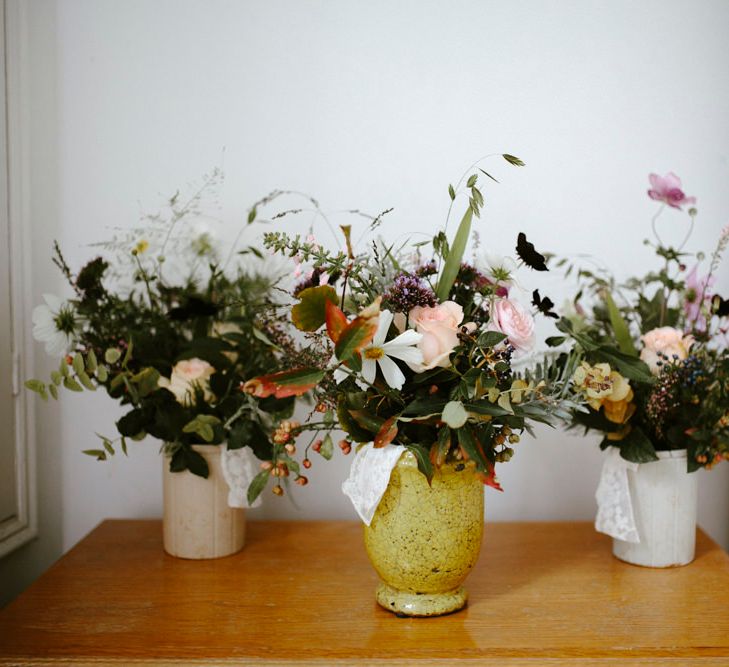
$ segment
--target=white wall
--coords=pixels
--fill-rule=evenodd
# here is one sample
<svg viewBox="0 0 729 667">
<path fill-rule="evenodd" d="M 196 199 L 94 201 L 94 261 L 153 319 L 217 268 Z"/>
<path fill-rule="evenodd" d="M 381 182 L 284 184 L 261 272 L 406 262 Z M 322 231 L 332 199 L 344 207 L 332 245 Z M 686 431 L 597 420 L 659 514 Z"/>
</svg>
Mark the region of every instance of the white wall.
<svg viewBox="0 0 729 667">
<path fill-rule="evenodd" d="M 698 201 L 700 216 L 690 248 L 710 248 L 729 215 L 729 83 L 726 35 L 729 31 L 729 4 L 724 1 L 595 1 L 327 2 L 283 0 L 262 2 L 107 0 L 36 0 L 26 5 L 32 55 L 29 74 L 34 97 L 31 117 L 35 295 L 57 290 L 60 280 L 48 261 L 52 239 L 58 238 L 74 267 L 91 255 L 84 244 L 105 238 L 108 227 L 134 225 L 140 210 L 155 210 L 162 198 L 222 161 L 227 181 L 220 197 L 229 231 L 254 199 L 277 186 L 311 192 L 331 211 L 355 207 L 375 212 L 394 205 L 383 232 L 391 238 L 419 231 L 434 232 L 443 221 L 448 202 L 446 186 L 482 153 L 507 151 L 522 157 L 529 166 L 521 170 L 496 162 L 489 164 L 501 184 L 486 187 L 487 207 L 479 228 L 486 247 L 509 253 L 517 231 L 524 230 L 539 247 L 565 253 L 595 253 L 622 274 L 643 269 L 650 255 L 642 245 L 654 207 L 645 195 L 648 172 L 675 170 Z M 95 431 L 111 433 L 119 410 L 102 396 L 65 396 L 59 408 L 38 407 L 43 516 L 58 519 L 61 548 L 67 549 L 105 517 L 146 517 L 160 514 L 160 466 L 155 442 L 134 445 L 131 457 L 100 465 L 79 453 L 93 442 Z M 506 493 L 488 492 L 489 519 L 590 519 L 601 459 L 595 441 L 542 430 L 537 441 L 524 441 L 514 461 L 499 471 Z M 299 508 L 270 496 L 258 517 L 354 517 L 339 491 L 348 463 L 341 457 L 329 465 L 316 464 L 311 485 L 295 494 Z M 700 523 L 729 548 L 729 464 L 701 476 Z M 666 235 L 678 239 L 684 220 L 668 218 Z M 60 553 L 58 538 L 42 548 L 46 560 Z M 725 265 L 720 279 L 726 289 L 729 273 Z M 570 288 L 556 284 L 554 295 Z"/>
</svg>

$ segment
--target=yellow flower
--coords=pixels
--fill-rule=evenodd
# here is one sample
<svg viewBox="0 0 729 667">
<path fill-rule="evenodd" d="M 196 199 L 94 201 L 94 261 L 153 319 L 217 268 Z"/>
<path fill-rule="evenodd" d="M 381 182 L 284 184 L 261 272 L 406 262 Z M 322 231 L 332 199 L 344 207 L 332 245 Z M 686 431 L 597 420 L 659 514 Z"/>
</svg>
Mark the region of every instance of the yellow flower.
<svg viewBox="0 0 729 667">
<path fill-rule="evenodd" d="M 149 242 L 144 239 L 140 239 L 137 243 L 134 248 L 135 254 L 142 254 L 147 250 L 149 246 Z"/>
<path fill-rule="evenodd" d="M 616 424 L 625 424 L 635 412 L 636 406 L 632 402 L 634 394 L 628 380 L 616 371 L 612 371 L 608 363 L 600 363 L 593 366 L 583 361 L 574 373 L 573 380 L 576 387 L 586 397 L 588 405 L 598 412 L 603 407 L 606 419 Z M 612 439 L 622 439 L 627 431 L 619 438 Z"/>
</svg>

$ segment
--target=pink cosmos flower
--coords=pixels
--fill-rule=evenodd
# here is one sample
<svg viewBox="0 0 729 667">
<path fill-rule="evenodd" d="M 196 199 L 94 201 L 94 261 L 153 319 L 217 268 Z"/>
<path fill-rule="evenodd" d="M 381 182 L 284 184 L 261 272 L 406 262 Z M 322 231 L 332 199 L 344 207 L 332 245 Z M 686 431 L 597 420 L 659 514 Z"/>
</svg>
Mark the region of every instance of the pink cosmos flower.
<svg viewBox="0 0 729 667">
<path fill-rule="evenodd" d="M 695 197 L 687 197 L 681 188 L 681 182 L 680 178 L 670 171 L 666 176 L 662 177 L 657 174 L 652 173 L 648 176 L 652 187 L 648 190 L 648 194 L 651 199 L 663 202 L 674 208 L 679 209 L 685 204 L 693 204 L 697 201 Z"/>
<path fill-rule="evenodd" d="M 684 310 L 686 317 L 686 330 L 693 328 L 699 331 L 706 331 L 707 321 L 702 309 L 708 309 L 712 296 L 711 288 L 715 281 L 715 276 L 710 276 L 699 277 L 697 272 L 698 268 L 698 264 L 691 269 L 686 278 L 686 288 L 684 294 Z"/>
</svg>

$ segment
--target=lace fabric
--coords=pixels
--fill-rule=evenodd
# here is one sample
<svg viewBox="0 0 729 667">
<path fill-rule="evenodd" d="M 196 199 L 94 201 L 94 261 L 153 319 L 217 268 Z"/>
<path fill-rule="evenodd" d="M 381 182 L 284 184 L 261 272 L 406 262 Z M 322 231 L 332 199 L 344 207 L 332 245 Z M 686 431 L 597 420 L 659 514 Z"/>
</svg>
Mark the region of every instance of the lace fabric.
<svg viewBox="0 0 729 667">
<path fill-rule="evenodd" d="M 373 443 L 368 443 L 360 448 L 355 454 L 350 470 L 349 476 L 342 485 L 342 491 L 349 497 L 362 521 L 369 526 L 389 483 L 391 473 L 405 449 L 403 446 L 390 444 L 382 448 L 374 448 Z"/>
<path fill-rule="evenodd" d="M 247 494 L 248 488 L 252 480 L 260 471 L 257 460 L 249 447 L 244 447 L 232 450 L 226 449 L 221 452 L 221 466 L 224 478 L 229 488 L 228 499 L 228 506 L 236 508 L 252 508 L 259 507 L 262 502 L 260 495 L 252 505 L 248 505 Z"/>
<path fill-rule="evenodd" d="M 595 522 L 595 527 L 597 531 L 627 542 L 636 543 L 641 542 L 635 521 L 628 479 L 628 470 L 636 471 L 639 464 L 630 462 L 622 458 L 617 448 L 611 447 L 603 465 L 600 481 L 595 495 L 598 503 L 598 510 Z"/>
</svg>

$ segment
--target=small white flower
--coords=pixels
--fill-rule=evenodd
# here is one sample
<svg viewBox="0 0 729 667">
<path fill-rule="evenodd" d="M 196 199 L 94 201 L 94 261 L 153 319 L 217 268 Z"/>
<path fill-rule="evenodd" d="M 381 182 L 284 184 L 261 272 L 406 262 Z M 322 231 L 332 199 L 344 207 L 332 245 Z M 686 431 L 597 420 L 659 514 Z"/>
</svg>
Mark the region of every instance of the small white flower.
<svg viewBox="0 0 729 667">
<path fill-rule="evenodd" d="M 80 329 L 81 321 L 75 309 L 71 303 L 51 294 L 43 294 L 45 303 L 35 307 L 32 313 L 33 331 L 34 338 L 40 342 L 44 342 L 46 351 L 50 355 L 54 357 L 61 357 L 68 353 L 75 344 L 77 331 Z"/>
<path fill-rule="evenodd" d="M 500 286 L 508 288 L 515 283 L 515 276 L 518 266 L 516 262 L 513 258 L 489 253 L 485 253 L 485 264 L 487 276 Z"/>
<path fill-rule="evenodd" d="M 423 335 L 411 329 L 405 331 L 390 341 L 384 342 L 393 320 L 393 315 L 390 311 L 384 310 L 379 314 L 378 327 L 371 343 L 362 350 L 362 365 L 361 376 L 367 383 L 372 384 L 375 380 L 378 364 L 389 387 L 396 389 L 401 389 L 405 380 L 405 376 L 397 365 L 392 359 L 398 359 L 410 364 L 421 364 L 423 360 L 422 352 L 416 347 Z M 334 376 L 337 382 L 343 381 L 350 374 L 340 369 L 336 369 Z M 364 389 L 367 385 L 357 380 L 358 385 Z"/>
</svg>

